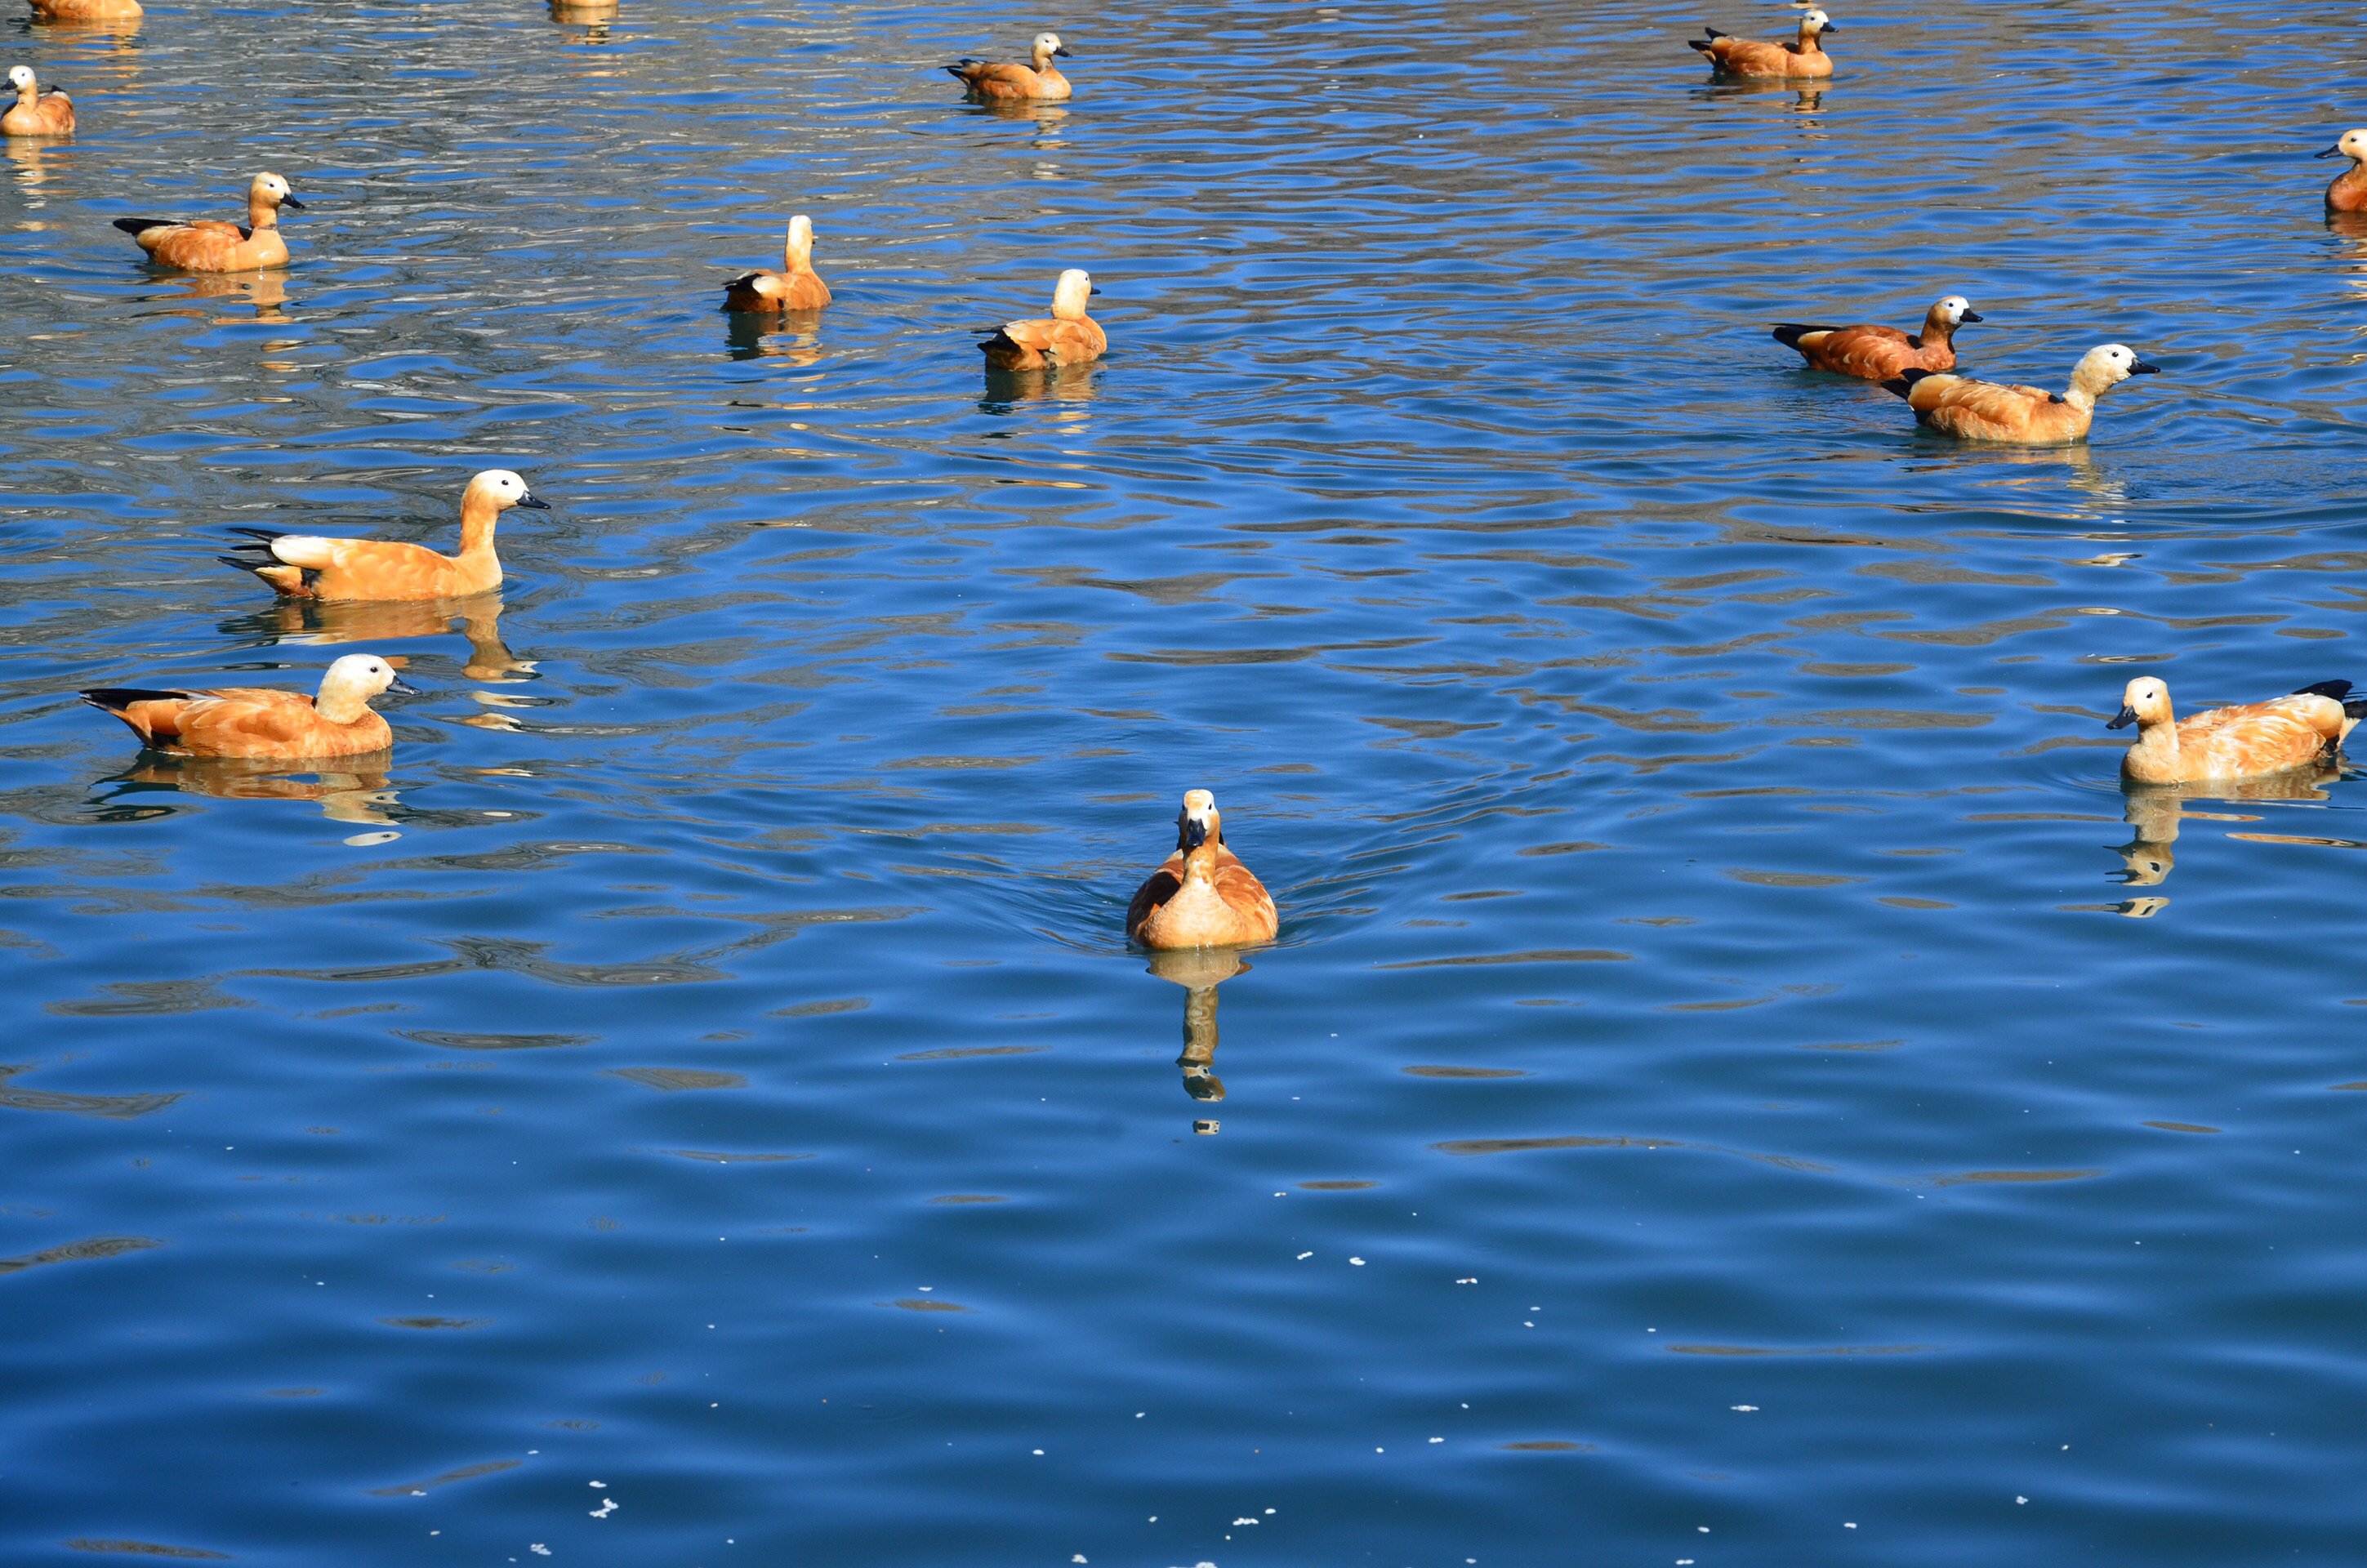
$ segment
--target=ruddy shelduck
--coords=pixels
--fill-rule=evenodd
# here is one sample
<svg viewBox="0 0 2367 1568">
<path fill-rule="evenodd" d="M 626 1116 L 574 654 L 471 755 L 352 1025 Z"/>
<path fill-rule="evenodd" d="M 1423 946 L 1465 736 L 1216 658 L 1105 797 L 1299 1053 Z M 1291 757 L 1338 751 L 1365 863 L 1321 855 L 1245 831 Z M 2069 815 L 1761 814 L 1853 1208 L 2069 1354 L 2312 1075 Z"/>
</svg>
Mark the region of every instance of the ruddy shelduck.
<svg viewBox="0 0 2367 1568">
<path fill-rule="evenodd" d="M 1048 31 L 1037 35 L 1032 44 L 1032 67 L 1011 62 L 991 62 L 966 58 L 944 68 L 979 99 L 990 101 L 1059 101 L 1070 98 L 1072 90 L 1070 82 L 1051 62 L 1056 57 L 1072 57 L 1057 35 Z"/>
<path fill-rule="evenodd" d="M 2353 129 L 2343 133 L 2334 145 L 2312 156 L 2318 158 L 2344 157 L 2350 160 L 2350 166 L 2330 183 L 2325 193 L 2326 210 L 2343 213 L 2367 211 L 2367 129 Z"/>
<path fill-rule="evenodd" d="M 2312 764 L 2337 750 L 2367 711 L 2367 699 L 2350 697 L 2351 682 L 2339 680 L 2320 682 L 2269 702 L 2209 709 L 2180 721 L 2175 718 L 2167 685 L 2157 678 L 2139 677 L 2127 682 L 2120 713 L 2106 723 L 2109 729 L 2136 726 L 2139 739 L 2124 755 L 2121 773 L 2125 782 L 2165 784 L 2252 777 Z"/>
<path fill-rule="evenodd" d="M 1211 793 L 1202 788 L 1186 792 L 1177 819 L 1177 847 L 1135 893 L 1127 916 L 1127 934 L 1146 948 L 1156 950 L 1240 945 L 1271 941 L 1278 931 L 1278 914 L 1266 888 L 1224 843 L 1221 820 Z"/>
<path fill-rule="evenodd" d="M 725 309 L 732 311 L 763 313 L 817 310 L 832 303 L 832 291 L 813 269 L 810 262 L 813 236 L 810 217 L 798 215 L 790 218 L 781 271 L 753 270 L 726 283 Z"/>
<path fill-rule="evenodd" d="M 2159 367 L 2141 361 L 2130 347 L 2112 343 L 2090 350 L 2076 365 L 2067 392 L 2054 393 L 2033 386 L 1988 382 L 1954 375 L 1910 369 L 1882 384 L 1907 400 L 1922 426 L 1959 438 L 2031 446 L 2061 446 L 2087 439 L 2098 397 L 2133 375 L 2157 373 Z"/>
<path fill-rule="evenodd" d="M 286 179 L 269 171 L 255 176 L 248 192 L 248 224 L 244 227 L 221 220 L 185 221 L 157 219 L 118 219 L 113 225 L 132 236 L 156 263 L 190 271 L 243 272 L 285 266 L 289 255 L 277 225 L 279 209 L 302 210 L 305 205 L 291 195 Z"/>
<path fill-rule="evenodd" d="M 1059 274 L 1053 299 L 1051 318 L 1008 321 L 979 345 L 991 367 L 1006 370 L 1035 369 L 1089 362 L 1101 356 L 1107 347 L 1106 333 L 1086 313 L 1088 297 L 1096 292 L 1087 271 L 1070 268 Z"/>
<path fill-rule="evenodd" d="M 1819 45 L 1821 39 L 1839 33 L 1822 9 L 1808 9 L 1800 17 L 1796 42 L 1783 43 L 1740 39 L 1704 25 L 1705 39 L 1686 40 L 1721 73 L 1741 77 L 1823 78 L 1831 75 L 1834 64 Z"/>
<path fill-rule="evenodd" d="M 451 558 L 418 545 L 388 540 L 333 538 L 245 527 L 232 529 L 260 542 L 234 547 L 243 554 L 217 558 L 226 563 L 253 572 L 285 597 L 324 600 L 416 600 L 459 598 L 485 592 L 503 581 L 502 569 L 493 544 L 499 515 L 513 507 L 547 511 L 549 504 L 532 494 L 519 474 L 496 468 L 477 474 L 464 490 L 461 501 L 461 548 Z"/>
<path fill-rule="evenodd" d="M 42 94 L 32 67 L 19 63 L 9 70 L 6 78 L 16 96 L 16 104 L 0 116 L 0 134 L 14 137 L 61 137 L 73 135 L 77 126 L 71 99 L 65 93 L 54 90 Z"/>
<path fill-rule="evenodd" d="M 34 17 L 40 20 L 75 22 L 93 21 L 117 21 L 141 17 L 144 11 L 138 0 L 29 0 Z"/>
<path fill-rule="evenodd" d="M 412 693 L 382 658 L 357 653 L 335 660 L 323 676 L 317 697 L 281 688 L 234 687 L 195 690 L 104 688 L 80 692 L 82 700 L 122 720 L 149 750 L 174 755 L 219 758 L 289 759 L 345 757 L 387 750 L 393 739 L 388 721 L 368 707 L 369 699 L 384 692 Z"/>
<path fill-rule="evenodd" d="M 1777 322 L 1771 333 L 1779 342 L 1797 351 L 1811 368 L 1876 381 L 1890 379 L 1911 368 L 1935 372 L 1953 370 L 1957 361 L 1952 342 L 1957 326 L 1984 321 L 1965 298 L 1951 295 L 1931 305 L 1919 334 L 1886 326 L 1864 323 L 1839 326 Z"/>
</svg>

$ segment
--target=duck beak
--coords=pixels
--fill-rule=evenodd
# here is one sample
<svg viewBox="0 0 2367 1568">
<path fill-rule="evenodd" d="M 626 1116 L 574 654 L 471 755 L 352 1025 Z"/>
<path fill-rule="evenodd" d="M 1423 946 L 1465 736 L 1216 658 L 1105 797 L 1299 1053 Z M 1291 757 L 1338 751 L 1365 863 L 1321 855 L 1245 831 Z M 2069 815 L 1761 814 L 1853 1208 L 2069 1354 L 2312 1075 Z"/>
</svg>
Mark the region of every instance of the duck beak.
<svg viewBox="0 0 2367 1568">
<path fill-rule="evenodd" d="M 386 690 L 392 693 L 408 695 L 420 694 L 416 689 L 397 677 L 391 680 Z"/>
<path fill-rule="evenodd" d="M 1960 319 L 1960 324 L 1979 323 L 1986 319 L 1979 313 L 1968 310 Z"/>
<path fill-rule="evenodd" d="M 2127 728 L 2136 722 L 2137 716 L 2132 707 L 2124 705 L 2116 716 L 2107 722 L 2105 728 L 2111 730 L 2116 730 Z"/>
<path fill-rule="evenodd" d="M 2139 360 L 2131 367 L 2131 374 L 2154 374 L 2160 373 L 2160 367 Z"/>
<path fill-rule="evenodd" d="M 2316 153 L 2311 155 L 2314 160 L 2324 159 L 2340 155 L 2341 150 L 2339 144 L 2327 148 Z"/>
<path fill-rule="evenodd" d="M 306 209 L 306 204 L 291 195 L 281 197 L 278 206 L 283 209 L 301 211 Z"/>
<path fill-rule="evenodd" d="M 1052 52 L 1057 56 L 1065 57 L 1072 57 L 1072 51 L 1064 45 L 1056 48 Z"/>
<path fill-rule="evenodd" d="M 1829 24 L 1818 29 L 1818 37 L 1837 36 L 1839 31 L 1837 27 Z"/>
<path fill-rule="evenodd" d="M 1186 818 L 1182 825 L 1182 833 L 1184 845 L 1187 851 L 1196 850 L 1206 842 L 1207 831 L 1205 824 L 1195 818 Z"/>
<path fill-rule="evenodd" d="M 1104 292 L 1102 288 L 1097 286 L 1089 287 L 1089 295 L 1099 295 Z"/>
<path fill-rule="evenodd" d="M 549 504 L 529 491 L 523 496 L 514 504 L 517 507 L 531 510 L 550 510 Z"/>
</svg>

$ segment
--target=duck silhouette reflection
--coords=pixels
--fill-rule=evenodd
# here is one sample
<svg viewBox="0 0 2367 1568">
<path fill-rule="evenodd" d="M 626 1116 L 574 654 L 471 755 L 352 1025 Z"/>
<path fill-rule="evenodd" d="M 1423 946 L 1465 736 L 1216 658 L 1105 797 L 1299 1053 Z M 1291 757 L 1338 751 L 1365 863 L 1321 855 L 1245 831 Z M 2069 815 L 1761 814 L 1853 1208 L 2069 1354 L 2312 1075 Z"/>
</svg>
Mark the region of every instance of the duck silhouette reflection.
<svg viewBox="0 0 2367 1568">
<path fill-rule="evenodd" d="M 289 321 L 283 308 L 288 299 L 284 274 L 269 270 L 237 274 L 193 272 L 160 276 L 156 280 L 166 287 L 166 291 L 148 297 L 159 301 L 230 302 L 252 305 L 255 321 L 277 323 Z M 237 324 L 243 318 L 217 313 L 200 302 L 193 307 L 158 313 L 185 315 L 218 325 Z"/>
<path fill-rule="evenodd" d="M 469 679 L 488 683 L 513 683 L 538 679 L 535 660 L 518 659 L 506 646 L 501 635 L 502 596 L 497 592 L 459 600 L 381 601 L 332 601 L 279 599 L 266 609 L 222 623 L 221 631 L 233 637 L 259 637 L 267 644 L 328 645 L 445 637 L 457 618 L 470 652 L 460 672 Z"/>
<path fill-rule="evenodd" d="M 398 793 L 390 786 L 392 750 L 386 750 L 336 760 L 334 767 L 252 759 L 144 756 L 137 766 L 99 782 L 123 786 L 99 799 L 108 806 L 145 792 L 166 791 L 227 800 L 287 800 L 317 802 L 324 818 L 340 823 L 385 827 L 394 822 L 387 811 L 398 803 Z"/>
<path fill-rule="evenodd" d="M 978 403 L 980 412 L 990 414 L 1012 414 L 1024 409 L 1055 423 L 1055 428 L 1079 432 L 1084 428 L 1085 406 L 1097 396 L 1094 378 L 1099 366 L 1090 363 L 1030 370 L 1008 370 L 987 365 L 984 374 L 984 391 Z"/>
<path fill-rule="evenodd" d="M 777 357 L 799 367 L 815 366 L 823 356 L 819 330 L 823 311 L 816 310 L 768 313 L 726 312 L 725 344 L 729 357 L 736 361 Z"/>
<path fill-rule="evenodd" d="M 2261 819 L 2255 815 L 2188 809 L 2191 803 L 2324 802 L 2330 798 L 2327 788 L 2343 776 L 2339 761 L 2329 759 L 2269 777 L 2245 781 L 2215 781 L 2207 784 L 2124 784 L 2124 819 L 2135 832 L 2130 843 L 2112 847 L 2123 858 L 2124 867 L 2118 879 L 2126 886 L 2150 888 L 2166 882 L 2175 868 L 2175 846 L 2184 821 L 2251 822 Z M 2168 903 L 2166 897 L 2132 899 L 2119 912 L 2138 917 L 2152 915 Z"/>
<path fill-rule="evenodd" d="M 1177 1059 L 1185 1092 L 1195 1101 L 1213 1102 L 1224 1100 L 1227 1091 L 1213 1067 L 1218 1040 L 1217 1015 L 1217 988 L 1222 982 L 1252 968 L 1235 950 L 1201 948 L 1166 951 L 1148 954 L 1147 972 L 1186 989 L 1184 1021 L 1184 1050 Z"/>
<path fill-rule="evenodd" d="M 606 41 L 610 26 L 617 20 L 620 9 L 619 0 L 549 0 L 549 21 L 561 26 L 584 28 L 586 31 L 583 41 L 597 44 Z"/>
</svg>

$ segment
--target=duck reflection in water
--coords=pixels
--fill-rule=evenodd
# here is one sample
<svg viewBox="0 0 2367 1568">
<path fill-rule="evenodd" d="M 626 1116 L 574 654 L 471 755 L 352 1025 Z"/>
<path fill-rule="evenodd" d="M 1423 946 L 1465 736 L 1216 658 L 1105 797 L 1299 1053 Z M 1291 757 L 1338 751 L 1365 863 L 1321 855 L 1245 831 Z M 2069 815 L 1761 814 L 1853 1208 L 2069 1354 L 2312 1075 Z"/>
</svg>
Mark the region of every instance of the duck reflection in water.
<svg viewBox="0 0 2367 1568">
<path fill-rule="evenodd" d="M 820 344 L 820 326 L 822 311 L 816 310 L 764 313 L 730 311 L 725 313 L 727 355 L 734 361 L 778 357 L 799 368 L 816 366 L 824 355 Z"/>
<path fill-rule="evenodd" d="M 1150 953 L 1146 972 L 1186 988 L 1183 1052 L 1177 1059 L 1186 1093 L 1195 1101 L 1213 1102 L 1224 1100 L 1227 1090 L 1213 1068 L 1217 1044 L 1217 987 L 1225 980 L 1252 968 L 1237 951 L 1223 949 L 1188 949 Z"/>
<path fill-rule="evenodd" d="M 148 297 L 162 301 L 225 301 L 253 305 L 255 321 L 280 324 L 289 321 L 283 309 L 287 297 L 285 275 L 272 270 L 235 274 L 194 272 L 165 276 L 157 280 L 166 286 L 166 291 Z M 217 325 L 238 324 L 243 318 L 219 314 L 200 304 L 154 313 L 184 315 Z M 283 348 L 293 344 L 274 344 Z"/>
<path fill-rule="evenodd" d="M 266 644 L 321 645 L 444 637 L 457 617 L 469 649 L 462 671 L 466 678 L 486 683 L 515 683 L 538 679 L 535 660 L 517 659 L 505 645 L 499 627 L 504 604 L 499 592 L 459 600 L 381 601 L 328 601 L 280 598 L 266 609 L 222 623 L 221 631 L 232 637 L 257 637 Z"/>
<path fill-rule="evenodd" d="M 2149 888 L 2164 884 L 2175 868 L 2174 846 L 2185 821 L 2247 823 L 2261 821 L 2259 815 L 2188 809 L 2191 802 L 2265 802 L 2321 803 L 2331 799 L 2327 788 L 2343 777 L 2339 761 L 2329 756 L 2304 766 L 2258 779 L 2180 784 L 2124 784 L 2124 818 L 2135 835 L 2129 843 L 2113 847 L 2124 863 L 2119 879 L 2125 886 Z M 2147 918 L 2168 905 L 2167 897 L 2145 897 L 2125 901 L 2114 911 L 2134 918 Z M 2238 833 L 2229 837 L 2256 837 Z"/>
<path fill-rule="evenodd" d="M 1007 370 L 987 366 L 984 389 L 977 406 L 981 412 L 992 415 L 1020 415 L 1067 434 L 1082 434 L 1090 427 L 1088 405 L 1097 397 L 1094 363 L 1032 370 Z"/>
<path fill-rule="evenodd" d="M 395 820 L 387 811 L 398 804 L 398 793 L 389 785 L 391 750 L 335 759 L 334 767 L 255 759 L 144 756 L 137 766 L 99 782 L 124 786 L 98 798 L 108 807 L 140 794 L 160 790 L 226 800 L 285 800 L 318 802 L 324 818 L 345 824 L 388 827 Z"/>
<path fill-rule="evenodd" d="M 550 21 L 561 26 L 583 28 L 586 29 L 583 41 L 593 44 L 607 42 L 609 26 L 617 20 L 620 9 L 618 0 L 549 0 L 549 12 Z"/>
</svg>

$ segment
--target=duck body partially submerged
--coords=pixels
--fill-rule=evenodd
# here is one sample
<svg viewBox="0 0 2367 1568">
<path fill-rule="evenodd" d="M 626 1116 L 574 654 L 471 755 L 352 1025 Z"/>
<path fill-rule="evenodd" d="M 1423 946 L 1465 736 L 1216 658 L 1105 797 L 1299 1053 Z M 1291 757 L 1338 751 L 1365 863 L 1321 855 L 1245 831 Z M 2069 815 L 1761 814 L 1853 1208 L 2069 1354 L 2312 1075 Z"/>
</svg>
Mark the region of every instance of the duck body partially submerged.
<svg viewBox="0 0 2367 1568">
<path fill-rule="evenodd" d="M 123 721 L 150 750 L 184 757 L 285 760 L 357 756 L 391 748 L 393 735 L 386 720 L 368 706 L 369 699 L 386 691 L 411 693 L 384 660 L 371 655 L 347 655 L 331 664 L 315 696 L 280 688 L 238 687 L 202 689 L 102 688 L 81 691 L 80 699 Z"/>
<path fill-rule="evenodd" d="M 2351 682 L 2338 680 L 2319 682 L 2267 702 L 2212 708 L 2180 720 L 2175 716 L 2166 684 L 2157 678 L 2141 677 L 2127 682 L 2122 710 L 2107 724 L 2109 728 L 2138 728 L 2138 740 L 2123 756 L 2122 775 L 2130 784 L 2174 784 L 2252 778 L 2319 764 L 2339 748 L 2367 711 L 2367 698 L 2351 697 Z"/>
<path fill-rule="evenodd" d="M 1278 911 L 1263 884 L 1223 842 L 1221 819 L 1208 790 L 1188 791 L 1178 817 L 1178 846 L 1133 895 L 1126 920 L 1127 935 L 1144 947 L 1155 950 L 1234 946 L 1272 941 L 1278 931 Z"/>
</svg>

